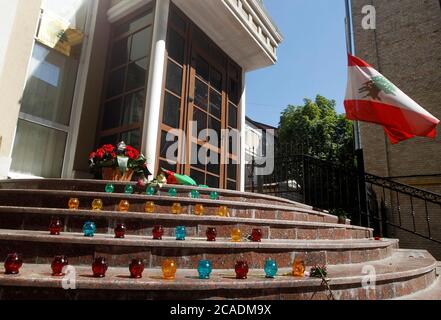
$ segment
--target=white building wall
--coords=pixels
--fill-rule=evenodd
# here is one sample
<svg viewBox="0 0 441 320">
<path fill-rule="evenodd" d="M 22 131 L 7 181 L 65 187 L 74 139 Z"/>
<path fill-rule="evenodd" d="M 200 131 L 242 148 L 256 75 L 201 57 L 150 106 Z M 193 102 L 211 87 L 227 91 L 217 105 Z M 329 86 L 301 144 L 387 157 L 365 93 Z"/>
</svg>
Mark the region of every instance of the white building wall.
<svg viewBox="0 0 441 320">
<path fill-rule="evenodd" d="M 5 60 L 6 53 L 9 43 L 10 38 L 12 31 L 17 9 L 18 0 L 4 0 L 1 2 L 0 19 L 1 23 L 0 24 L 0 79 L 3 72 L 3 68 Z"/>
</svg>

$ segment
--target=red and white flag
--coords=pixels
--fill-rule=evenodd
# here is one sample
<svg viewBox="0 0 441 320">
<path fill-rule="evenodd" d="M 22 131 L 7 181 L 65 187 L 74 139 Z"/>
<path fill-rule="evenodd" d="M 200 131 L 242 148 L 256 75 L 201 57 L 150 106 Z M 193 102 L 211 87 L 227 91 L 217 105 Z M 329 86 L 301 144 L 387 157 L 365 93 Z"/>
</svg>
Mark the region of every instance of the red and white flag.
<svg viewBox="0 0 441 320">
<path fill-rule="evenodd" d="M 386 133 L 393 145 L 416 136 L 434 138 L 436 137 L 436 127 L 440 121 L 414 101 L 367 63 L 359 58 L 349 55 L 349 66 L 348 85 L 346 94 L 346 98 L 344 102 L 348 120 L 356 120 L 378 124 L 383 126 Z"/>
</svg>

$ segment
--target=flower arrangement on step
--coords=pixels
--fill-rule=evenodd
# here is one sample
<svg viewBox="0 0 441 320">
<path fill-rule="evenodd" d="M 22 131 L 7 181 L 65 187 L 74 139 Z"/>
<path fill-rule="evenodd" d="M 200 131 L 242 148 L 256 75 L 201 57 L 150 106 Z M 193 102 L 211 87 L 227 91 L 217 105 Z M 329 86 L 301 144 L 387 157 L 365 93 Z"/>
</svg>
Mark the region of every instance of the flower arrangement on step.
<svg viewBox="0 0 441 320">
<path fill-rule="evenodd" d="M 100 177 L 104 180 L 121 181 L 132 181 L 132 178 L 147 179 L 151 174 L 147 167 L 147 162 L 145 156 L 141 154 L 138 150 L 122 142 L 115 146 L 108 144 L 104 145 L 90 154 L 89 159 L 90 168 L 96 177 Z"/>
</svg>

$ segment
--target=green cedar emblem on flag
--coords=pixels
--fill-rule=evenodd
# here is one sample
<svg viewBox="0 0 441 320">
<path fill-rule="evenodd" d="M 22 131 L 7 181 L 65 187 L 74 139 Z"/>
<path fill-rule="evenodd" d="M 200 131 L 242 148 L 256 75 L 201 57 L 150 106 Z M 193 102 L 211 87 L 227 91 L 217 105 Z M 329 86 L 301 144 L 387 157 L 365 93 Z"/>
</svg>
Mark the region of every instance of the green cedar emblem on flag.
<svg viewBox="0 0 441 320">
<path fill-rule="evenodd" d="M 376 76 L 372 78 L 372 80 L 378 88 L 379 88 L 386 94 L 390 94 L 395 96 L 396 88 L 389 80 L 384 77 L 380 76 Z"/>
<path fill-rule="evenodd" d="M 360 94 L 361 93 L 366 93 L 366 96 L 364 98 L 370 97 L 371 99 L 382 101 L 379 95 L 382 91 L 386 94 L 395 96 L 396 88 L 391 82 L 384 77 L 382 76 L 374 76 L 376 77 L 372 77 L 370 81 L 366 82 L 363 87 L 359 89 Z"/>
</svg>

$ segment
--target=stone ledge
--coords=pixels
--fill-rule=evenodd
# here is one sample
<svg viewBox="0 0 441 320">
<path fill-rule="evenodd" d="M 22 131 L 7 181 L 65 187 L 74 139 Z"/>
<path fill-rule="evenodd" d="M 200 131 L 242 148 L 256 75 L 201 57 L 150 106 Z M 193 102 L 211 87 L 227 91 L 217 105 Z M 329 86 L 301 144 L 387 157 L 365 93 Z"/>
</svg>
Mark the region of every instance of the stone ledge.
<svg viewBox="0 0 441 320">
<path fill-rule="evenodd" d="M 225 223 L 230 224 L 247 224 L 277 227 L 277 226 L 286 227 L 298 227 L 323 228 L 332 228 L 354 230 L 365 231 L 369 231 L 373 232 L 373 229 L 356 226 L 321 222 L 298 221 L 263 219 L 242 218 L 234 217 L 206 216 L 200 216 L 184 214 L 178 215 L 160 213 L 150 214 L 138 212 L 101 211 L 98 213 L 91 210 L 77 210 L 73 211 L 68 209 L 43 208 L 29 207 L 8 207 L 0 206 L 0 214 L 34 214 L 54 216 L 83 217 L 90 217 L 116 219 L 134 219 L 146 221 L 175 221 L 198 222 L 202 224 L 220 224 Z"/>
<path fill-rule="evenodd" d="M 90 267 L 82 266 L 76 268 L 78 289 L 85 289 L 149 291 L 190 290 L 196 292 L 214 290 L 256 290 L 278 288 L 296 288 L 306 290 L 321 287 L 321 280 L 310 278 L 295 278 L 288 276 L 279 276 L 274 279 L 265 279 L 262 270 L 251 270 L 248 280 L 235 280 L 234 270 L 214 270 L 211 280 L 198 280 L 196 270 L 178 270 L 177 277 L 174 281 L 162 281 L 160 269 L 146 269 L 143 279 L 133 280 L 128 277 L 128 268 L 110 268 L 106 278 L 98 279 L 91 277 Z M 415 259 L 409 258 L 406 252 L 396 252 L 391 258 L 375 262 L 370 265 L 377 271 L 377 286 L 381 286 L 409 281 L 419 277 L 424 277 L 428 274 L 433 272 L 437 262 L 427 253 L 422 257 Z M 34 265 L 24 264 L 21 274 L 14 276 L 0 274 L 0 287 L 12 286 L 17 287 L 60 288 L 62 279 L 50 276 L 50 265 Z M 361 288 L 365 275 L 363 271 L 364 264 L 345 266 L 328 266 L 329 277 L 332 289 L 337 289 L 341 286 L 355 288 Z M 290 269 L 281 269 L 279 274 L 289 273 Z M 425 279 L 422 289 L 431 285 Z M 392 289 L 393 294 L 399 293 Z"/>
<path fill-rule="evenodd" d="M 194 199 L 187 197 L 172 197 L 160 195 L 149 196 L 142 194 L 135 194 L 113 193 L 80 191 L 50 190 L 16 189 L 0 189 L 0 194 L 6 194 L 11 197 L 13 194 L 38 196 L 40 195 L 51 196 L 82 197 L 99 198 L 122 199 L 131 200 L 154 201 L 177 202 L 193 204 L 201 204 L 222 205 L 240 207 L 258 209 L 263 209 L 282 210 L 309 213 L 317 215 L 328 215 L 321 212 L 292 206 L 286 206 L 270 204 L 248 202 L 244 201 L 218 200 L 212 200 L 204 198 Z M 164 194 L 168 194 L 165 191 Z"/>
<path fill-rule="evenodd" d="M 177 241 L 171 237 L 164 237 L 162 241 L 149 239 L 145 237 L 130 235 L 123 239 L 116 239 L 111 235 L 97 234 L 92 238 L 88 238 L 79 233 L 63 233 L 59 236 L 50 236 L 48 232 L 38 231 L 0 230 L 0 240 L 29 242 L 74 244 L 85 245 L 101 245 L 121 247 L 168 248 L 182 248 L 193 249 L 197 248 L 208 249 L 244 249 L 267 250 L 293 250 L 297 249 L 308 250 L 343 250 L 366 249 L 376 249 L 394 247 L 398 245 L 398 240 L 392 239 L 384 239 L 380 241 L 374 241 L 373 239 L 365 240 L 362 239 L 358 240 L 264 240 L 260 243 L 252 242 L 232 242 L 226 239 L 220 239 L 215 242 L 209 242 L 201 238 L 189 238 L 185 241 Z"/>
<path fill-rule="evenodd" d="M 274 212 L 278 211 L 282 211 L 298 213 L 302 213 L 328 220 L 337 221 L 337 217 L 329 214 L 313 210 L 306 209 L 293 206 L 285 206 L 270 204 L 223 200 L 197 199 L 191 199 L 187 197 L 151 196 L 134 194 L 130 195 L 122 194 L 109 194 L 101 192 L 68 191 L 42 190 L 9 189 L 0 189 L 0 198 L 3 197 L 8 199 L 15 204 L 14 196 L 18 198 L 23 196 L 38 197 L 46 196 L 49 197 L 64 197 L 68 199 L 72 197 L 95 199 L 93 198 L 110 199 L 115 200 L 115 207 L 122 200 L 127 200 L 130 202 L 143 202 L 147 201 L 160 202 L 166 202 L 171 204 L 177 202 L 187 205 L 191 205 L 200 204 L 210 206 L 227 206 L 231 208 L 257 209 L 266 210 Z"/>
<path fill-rule="evenodd" d="M 441 277 L 438 276 L 435 282 L 430 286 L 424 290 L 403 297 L 399 297 L 399 298 L 395 300 L 415 300 L 419 301 L 424 300 L 431 301 L 429 300 L 434 300 L 438 301 L 441 300 Z"/>
<path fill-rule="evenodd" d="M 74 188 L 78 185 L 82 185 L 87 184 L 100 186 L 103 191 L 106 184 L 111 183 L 123 189 L 128 183 L 123 182 L 119 182 L 99 180 L 89 180 L 55 179 L 28 179 L 26 180 L 0 180 L 0 189 L 9 189 L 4 187 L 5 186 L 17 184 L 21 186 L 20 188 L 10 188 L 11 190 L 18 189 L 46 189 L 48 184 L 58 184 L 56 187 L 62 186 L 66 188 L 72 188 L 71 191 L 81 190 Z M 162 189 L 167 191 L 171 188 L 175 188 L 178 192 L 180 191 L 189 192 L 193 190 L 198 190 L 201 194 L 205 194 L 207 195 L 214 191 L 218 192 L 220 196 L 232 196 L 241 198 L 260 199 L 285 203 L 291 205 L 304 209 L 313 210 L 314 208 L 310 206 L 286 199 L 263 194 L 244 192 L 230 190 L 210 188 L 206 188 L 183 186 L 176 185 L 176 186 L 165 185 Z M 134 186 L 137 184 L 132 182 L 131 184 Z M 34 187 L 33 184 L 37 184 Z M 43 185 L 43 187 L 39 186 Z"/>
</svg>

